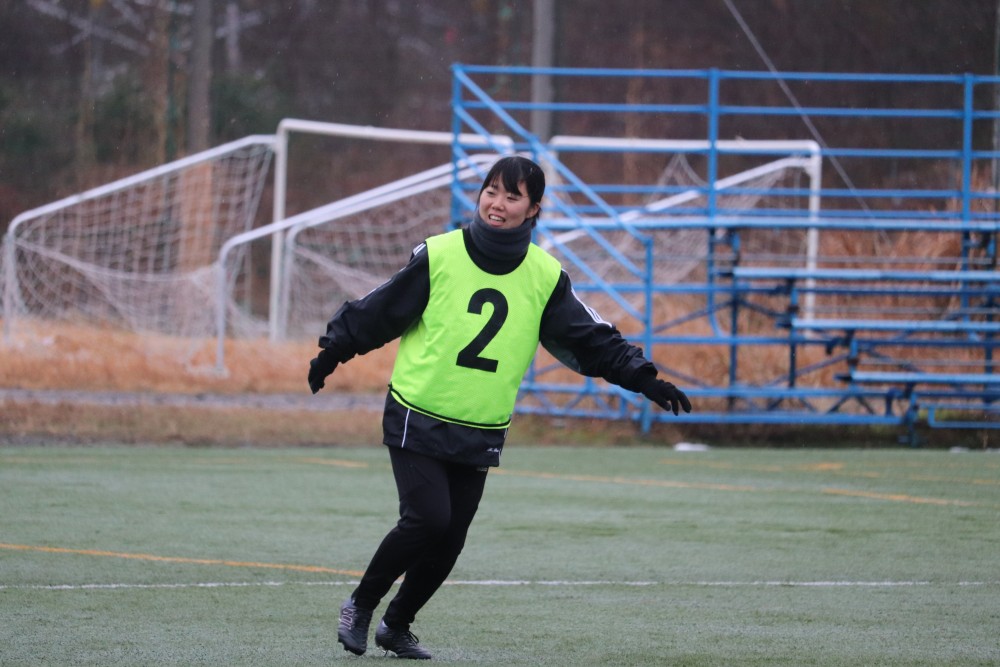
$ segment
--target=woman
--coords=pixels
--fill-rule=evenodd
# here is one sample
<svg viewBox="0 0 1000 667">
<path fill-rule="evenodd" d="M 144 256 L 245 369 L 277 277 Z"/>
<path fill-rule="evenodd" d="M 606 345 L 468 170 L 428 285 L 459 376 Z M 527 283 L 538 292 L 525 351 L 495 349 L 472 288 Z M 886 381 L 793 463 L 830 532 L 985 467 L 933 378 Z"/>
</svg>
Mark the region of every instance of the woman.
<svg viewBox="0 0 1000 667">
<path fill-rule="evenodd" d="M 523 157 L 505 157 L 493 165 L 480 189 L 477 215 L 467 228 L 431 237 L 415 249 L 407 265 L 374 292 L 342 306 L 328 324 L 326 334 L 319 339 L 320 353 L 310 362 L 309 385 L 315 394 L 338 365 L 401 337 L 383 414 L 383 442 L 388 448 L 400 501 L 399 520 L 377 549 L 358 587 L 341 608 L 337 640 L 357 656 L 366 652 L 369 627 L 374 610 L 400 576 L 406 575 L 375 631 L 375 645 L 402 658 L 431 659 L 409 628 L 417 613 L 443 583 L 457 560 L 482 495 L 489 467 L 498 466 L 519 385 L 539 343 L 563 363 L 582 374 L 603 379 L 644 395 L 666 410 L 690 412 L 691 404 L 682 391 L 656 377 L 656 368 L 610 324 L 578 300 L 558 261 L 531 241 L 546 183 L 540 166 Z"/>
</svg>

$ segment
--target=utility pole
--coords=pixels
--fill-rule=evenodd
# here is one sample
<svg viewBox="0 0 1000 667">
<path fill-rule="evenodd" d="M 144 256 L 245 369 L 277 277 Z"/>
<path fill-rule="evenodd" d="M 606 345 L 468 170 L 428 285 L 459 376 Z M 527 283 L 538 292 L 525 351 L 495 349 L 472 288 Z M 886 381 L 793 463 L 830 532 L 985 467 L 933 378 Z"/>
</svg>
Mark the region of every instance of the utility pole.
<svg viewBox="0 0 1000 667">
<path fill-rule="evenodd" d="M 241 24 L 240 12 L 238 4 L 235 0 L 229 0 L 226 9 L 226 17 L 225 21 L 226 27 L 225 41 L 226 47 L 226 61 L 227 71 L 234 74 L 239 72 L 241 65 L 241 54 L 239 41 L 241 28 Z"/>
<path fill-rule="evenodd" d="M 533 33 L 532 66 L 538 68 L 550 68 L 554 66 L 555 41 L 555 0 L 533 0 Z M 532 76 L 531 93 L 532 102 L 538 104 L 551 104 L 554 100 L 554 92 L 551 74 L 536 74 Z M 552 112 L 547 109 L 532 109 L 530 119 L 531 131 L 543 142 L 548 141 L 552 134 Z"/>
<path fill-rule="evenodd" d="M 210 97 L 213 33 L 213 15 L 212 0 L 194 0 L 192 18 L 192 44 L 188 72 L 188 99 L 187 148 L 189 154 L 205 150 L 209 147 L 210 131 Z"/>
</svg>

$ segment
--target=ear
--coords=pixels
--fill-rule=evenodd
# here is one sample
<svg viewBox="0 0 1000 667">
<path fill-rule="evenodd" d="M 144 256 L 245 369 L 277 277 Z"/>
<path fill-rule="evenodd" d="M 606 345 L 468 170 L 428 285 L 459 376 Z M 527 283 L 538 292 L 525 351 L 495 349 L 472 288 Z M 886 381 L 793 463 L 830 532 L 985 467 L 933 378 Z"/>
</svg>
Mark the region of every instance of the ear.
<svg viewBox="0 0 1000 667">
<path fill-rule="evenodd" d="M 536 203 L 532 204 L 527 213 L 526 218 L 534 218 L 539 214 L 540 210 L 540 204 Z"/>
</svg>

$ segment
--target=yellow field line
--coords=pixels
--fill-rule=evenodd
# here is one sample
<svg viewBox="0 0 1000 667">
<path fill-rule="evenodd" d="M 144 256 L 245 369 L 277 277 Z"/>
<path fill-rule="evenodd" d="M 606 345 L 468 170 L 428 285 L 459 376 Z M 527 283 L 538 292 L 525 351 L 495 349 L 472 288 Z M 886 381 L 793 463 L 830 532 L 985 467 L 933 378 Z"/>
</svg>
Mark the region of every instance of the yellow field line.
<svg viewBox="0 0 1000 667">
<path fill-rule="evenodd" d="M 816 493 L 817 489 L 789 488 L 769 488 L 746 485 L 732 485 L 728 484 L 683 482 L 673 480 L 633 479 L 617 476 L 579 475 L 495 469 L 490 473 L 515 477 L 618 484 L 653 487 L 711 490 L 734 492 L 748 492 L 771 493 L 777 492 Z M 979 507 L 989 506 L 979 502 L 864 491 L 834 488 L 824 488 L 819 491 L 826 494 L 859 497 L 885 501 L 944 506 Z"/>
<path fill-rule="evenodd" d="M 333 459 L 313 457 L 305 457 L 301 458 L 293 459 L 297 462 L 352 468 L 367 468 L 369 463 L 340 459 Z"/>
<path fill-rule="evenodd" d="M 95 457 L 87 458 L 61 458 L 55 461 L 38 457 L 16 456 L 6 456 L 0 455 L 0 463 L 15 464 L 49 464 L 56 462 L 60 464 L 77 463 L 92 463 L 99 462 L 102 460 Z M 284 459 L 289 462 L 325 465 L 349 468 L 369 468 L 369 463 L 342 459 L 335 459 L 315 457 L 295 457 L 295 458 Z M 197 463 L 215 465 L 254 464 L 255 460 L 251 458 L 214 458 L 197 461 Z"/>
<path fill-rule="evenodd" d="M 824 488 L 823 493 L 827 494 L 867 498 L 887 501 L 946 506 L 976 507 L 980 506 L 980 503 L 969 501 L 911 496 L 904 494 L 895 494 L 846 489 L 828 488 Z"/>
<path fill-rule="evenodd" d="M 490 474 L 541 479 L 551 479 L 571 481 L 593 482 L 673 488 L 732 491 L 764 491 L 759 487 L 713 483 L 704 483 L 682 482 L 670 480 L 642 479 L 633 479 L 617 476 L 578 475 L 524 471 L 515 471 L 500 469 L 492 469 Z"/>
<path fill-rule="evenodd" d="M 882 472 L 847 469 L 847 464 L 840 462 L 825 462 L 787 466 L 747 465 L 739 465 L 730 463 L 681 461 L 669 459 L 661 459 L 660 463 L 666 465 L 695 467 L 724 470 L 744 470 L 756 472 L 792 473 L 804 472 L 823 473 L 847 477 L 857 477 L 875 479 L 902 479 L 910 481 L 919 481 L 938 482 L 962 485 L 966 484 L 991 486 L 1000 485 L 1000 479 L 971 478 L 967 479 L 948 477 L 913 474 L 903 474 L 893 475 Z"/>
<path fill-rule="evenodd" d="M 209 559 L 161 556 L 149 554 L 116 552 L 100 550 L 74 549 L 45 546 L 0 543 L 0 549 L 20 551 L 107 557 L 145 561 L 203 565 L 219 565 L 227 567 L 268 569 L 317 573 L 335 574 L 356 577 L 363 576 L 364 572 L 360 571 L 339 569 L 317 566 L 238 561 L 219 559 Z"/>
</svg>

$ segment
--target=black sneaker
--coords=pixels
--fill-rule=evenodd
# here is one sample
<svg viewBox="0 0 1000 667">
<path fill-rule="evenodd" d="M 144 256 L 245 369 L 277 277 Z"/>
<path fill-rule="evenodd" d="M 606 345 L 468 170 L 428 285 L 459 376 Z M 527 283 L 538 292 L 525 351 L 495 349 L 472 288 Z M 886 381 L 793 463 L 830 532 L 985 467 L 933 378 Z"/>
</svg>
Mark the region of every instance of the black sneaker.
<svg viewBox="0 0 1000 667">
<path fill-rule="evenodd" d="M 432 654 L 418 644 L 418 638 L 408 630 L 395 630 L 388 627 L 383 620 L 378 625 L 375 635 L 375 642 L 378 647 L 387 651 L 393 651 L 398 658 L 415 659 L 432 659 Z"/>
<path fill-rule="evenodd" d="M 373 612 L 356 607 L 352 598 L 344 602 L 341 607 L 338 628 L 338 642 L 343 644 L 345 650 L 358 655 L 362 655 L 366 652 L 369 627 Z"/>
</svg>

